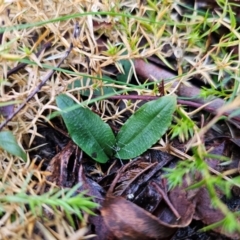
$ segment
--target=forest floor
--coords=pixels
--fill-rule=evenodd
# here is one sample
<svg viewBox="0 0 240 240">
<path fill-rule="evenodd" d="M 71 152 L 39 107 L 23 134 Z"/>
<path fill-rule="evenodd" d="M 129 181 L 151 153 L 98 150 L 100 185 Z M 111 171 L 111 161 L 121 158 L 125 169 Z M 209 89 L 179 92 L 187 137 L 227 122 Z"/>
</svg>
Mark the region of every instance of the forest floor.
<svg viewBox="0 0 240 240">
<path fill-rule="evenodd" d="M 0 239 L 140 239 L 144 240 L 151 239 L 240 239 L 239 207 L 240 203 L 240 179 L 239 175 L 240 157 L 240 100 L 239 96 L 240 64 L 240 21 L 238 1 L 166 1 L 93 1 L 1 1 L 0 8 L 0 188 Z"/>
</svg>

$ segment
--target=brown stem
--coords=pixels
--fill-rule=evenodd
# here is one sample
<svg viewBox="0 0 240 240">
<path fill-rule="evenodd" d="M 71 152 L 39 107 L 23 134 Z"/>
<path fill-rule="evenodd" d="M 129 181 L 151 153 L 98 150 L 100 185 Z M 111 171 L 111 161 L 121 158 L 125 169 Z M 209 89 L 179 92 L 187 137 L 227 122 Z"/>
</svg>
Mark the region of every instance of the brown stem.
<svg viewBox="0 0 240 240">
<path fill-rule="evenodd" d="M 209 105 L 205 106 L 203 109 L 212 113 L 216 114 L 218 109 L 227 103 L 223 99 L 219 98 L 209 97 L 207 99 L 203 99 L 200 95 L 200 90 L 198 87 L 194 86 L 188 86 L 181 84 L 180 84 L 177 90 L 177 95 L 180 97 L 190 98 L 192 100 L 190 101 L 185 101 L 183 102 L 188 104 L 187 105 L 191 104 L 193 106 L 199 107 L 207 103 L 209 103 Z M 157 66 L 149 62 L 145 62 L 144 60 L 140 59 L 136 59 L 134 62 L 135 69 L 137 74 L 140 78 L 147 79 L 151 81 L 157 80 L 161 80 L 161 79 L 165 82 L 167 82 L 177 77 L 177 75 L 163 68 Z M 231 111 L 226 111 L 224 115 L 228 116 L 233 112 Z M 232 118 L 238 121 L 240 120 L 240 115 L 236 116 Z M 178 82 L 174 80 L 173 84 L 173 87 L 177 87 Z"/>
<path fill-rule="evenodd" d="M 114 96 L 108 97 L 108 99 L 115 99 L 120 100 L 124 99 L 131 100 L 139 100 L 148 101 L 155 100 L 159 98 L 158 96 L 136 95 L 118 95 Z M 194 107 L 196 108 L 203 107 L 201 106 L 205 103 L 190 101 L 178 99 L 177 101 L 178 103 L 179 104 L 191 107 Z M 204 110 L 212 113 L 216 113 L 216 109 L 211 102 L 210 104 L 206 106 L 203 108 Z M 235 116 L 230 119 L 232 119 L 237 121 L 240 122 L 240 116 Z M 228 111 L 224 113 L 225 116 L 229 116 L 231 113 L 231 111 Z"/>
<path fill-rule="evenodd" d="M 151 186 L 152 184 L 154 188 L 155 187 L 158 192 L 159 192 L 166 203 L 172 211 L 175 216 L 176 216 L 176 217 L 178 221 L 181 217 L 175 208 L 170 201 L 168 197 L 164 191 L 159 187 L 157 183 L 153 182 L 151 182 Z"/>
</svg>

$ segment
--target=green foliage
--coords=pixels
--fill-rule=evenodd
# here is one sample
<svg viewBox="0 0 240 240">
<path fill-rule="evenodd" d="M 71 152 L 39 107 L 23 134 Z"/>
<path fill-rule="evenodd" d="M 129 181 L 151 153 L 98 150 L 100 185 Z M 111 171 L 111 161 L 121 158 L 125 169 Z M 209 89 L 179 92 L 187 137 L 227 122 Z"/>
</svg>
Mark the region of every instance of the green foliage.
<svg viewBox="0 0 240 240">
<path fill-rule="evenodd" d="M 240 222 L 236 221 L 236 218 L 239 217 L 239 213 L 233 213 L 229 211 L 225 218 L 222 220 L 213 224 L 206 226 L 201 229 L 201 231 L 208 231 L 213 229 L 217 227 L 222 227 L 223 229 L 223 231 L 227 232 L 232 233 L 237 230 L 239 231 L 240 230 L 239 223 Z"/>
<path fill-rule="evenodd" d="M 102 84 L 103 80 L 105 82 L 114 81 L 110 77 L 103 75 L 103 77 L 101 81 L 101 84 L 98 84 L 98 79 L 97 81 L 86 76 L 85 76 L 80 80 L 73 81 L 75 82 L 69 86 L 70 89 L 81 88 L 80 92 L 82 96 L 88 96 L 91 94 L 91 90 L 90 90 L 92 87 L 92 94 L 95 96 L 100 96 L 108 94 L 115 93 L 115 88 L 111 87 L 109 87 Z M 97 86 L 99 85 L 103 85 L 104 86 Z"/>
<path fill-rule="evenodd" d="M 115 156 L 121 159 L 128 159 L 136 157 L 145 151 L 160 139 L 167 130 L 171 123 L 173 113 L 176 107 L 176 98 L 171 96 L 166 96 L 154 101 L 149 102 L 140 107 L 124 125 L 121 129 L 116 138 L 115 137 L 110 127 L 102 121 L 100 117 L 95 114 L 87 108 L 80 106 L 74 110 L 70 109 L 74 104 L 74 101 L 66 95 L 61 94 L 57 98 L 57 105 L 62 110 L 61 114 L 67 127 L 69 133 L 73 141 L 85 152 L 95 160 L 99 162 L 104 163 L 111 157 L 113 156 L 113 151 L 115 151 Z"/>
<path fill-rule="evenodd" d="M 70 89 L 81 88 L 80 93 L 84 96 L 89 96 L 92 94 L 95 96 L 103 96 L 109 94 L 115 94 L 117 89 L 116 88 L 111 86 L 107 86 L 107 84 L 116 83 L 120 84 L 121 83 L 125 83 L 126 84 L 131 78 L 133 73 L 132 72 L 132 66 L 130 61 L 128 60 L 121 60 L 116 63 L 121 71 L 122 72 L 116 75 L 117 82 L 113 79 L 106 75 L 101 76 L 103 77 L 98 76 L 94 78 L 91 76 L 84 76 L 80 79 L 75 81 L 71 84 L 69 84 L 68 88 Z"/>
<path fill-rule="evenodd" d="M 178 115 L 173 116 L 175 121 L 173 125 L 172 123 L 171 129 L 172 135 L 171 137 L 172 139 L 177 136 L 182 142 L 183 142 L 193 136 L 195 124 L 183 109 L 184 108 L 178 107 L 176 111 L 176 112 Z"/>
<path fill-rule="evenodd" d="M 132 158 L 139 155 L 145 151 L 153 145 L 158 140 L 164 135 L 171 123 L 172 117 L 176 107 L 176 98 L 173 96 L 165 96 L 157 100 L 151 101 L 145 104 L 134 113 L 127 121 L 120 130 L 116 138 L 117 147 L 120 149 L 114 155 L 122 159 L 127 159 Z"/>
<path fill-rule="evenodd" d="M 122 44 L 114 45 L 110 42 L 108 40 L 107 45 L 107 50 L 103 52 L 105 55 L 110 56 L 115 56 L 119 54 L 120 54 L 120 52 L 122 48 Z"/>
<path fill-rule="evenodd" d="M 205 99 L 212 96 L 221 97 L 225 97 L 229 95 L 227 93 L 226 90 L 218 90 L 214 88 L 206 88 L 204 87 L 201 89 L 200 96 Z"/>
<path fill-rule="evenodd" d="M 113 155 L 113 151 L 112 146 L 114 146 L 116 142 L 115 137 L 111 129 L 107 124 L 103 122 L 99 116 L 88 109 L 80 106 L 74 110 L 68 111 L 69 107 L 73 106 L 75 103 L 71 98 L 66 95 L 62 94 L 57 97 L 56 101 L 58 106 L 62 110 L 61 114 L 67 127 L 69 133 L 72 139 L 77 145 L 81 147 L 84 152 L 85 152 L 95 160 L 102 163 L 106 162 L 109 158 L 109 156 Z"/>
<path fill-rule="evenodd" d="M 163 175 L 168 179 L 169 189 L 172 189 L 178 186 L 182 185 L 183 177 L 190 173 L 194 172 L 195 175 L 195 173 L 194 168 L 195 170 L 195 163 L 196 162 L 192 161 L 184 160 L 186 161 L 181 161 L 177 164 L 176 168 L 165 168 L 163 169 L 167 172 Z"/>
<path fill-rule="evenodd" d="M 0 148 L 4 149 L 5 150 L 11 154 L 17 156 L 21 158 L 25 161 L 27 161 L 27 156 L 26 154 L 18 144 L 15 138 L 12 133 L 13 132 L 7 131 L 2 131 L 4 132 L 0 132 Z"/>
<path fill-rule="evenodd" d="M 120 67 L 121 65 L 122 73 L 118 74 L 116 77 L 118 81 L 125 82 L 129 82 L 132 77 L 133 74 L 131 62 L 128 60 L 121 60 L 117 63 Z"/>
<path fill-rule="evenodd" d="M 204 231 L 210 230 L 217 227 L 222 226 L 224 231 L 231 232 L 236 231 L 236 230 L 240 231 L 239 223 L 236 220 L 236 214 L 231 212 L 226 206 L 219 198 L 218 192 L 221 190 L 223 194 L 230 198 L 231 194 L 231 188 L 236 185 L 240 185 L 240 177 L 238 176 L 228 180 L 224 179 L 224 176 L 220 174 L 215 176 L 211 174 L 208 165 L 205 160 L 205 158 L 214 157 L 215 159 L 217 158 L 222 161 L 229 161 L 229 159 L 222 156 L 208 154 L 202 146 L 193 148 L 194 155 L 192 160 L 184 160 L 179 162 L 174 169 L 165 168 L 166 173 L 164 175 L 168 180 L 170 190 L 175 187 L 183 184 L 184 176 L 186 181 L 190 184 L 185 190 L 196 189 L 202 187 L 206 187 L 209 193 L 213 207 L 219 208 L 225 216 L 223 220 L 207 226 L 202 229 Z M 201 180 L 197 179 L 197 182 L 195 178 L 197 171 L 201 176 Z"/>
<path fill-rule="evenodd" d="M 232 213 L 229 212 L 226 216 L 222 222 L 223 229 L 227 232 L 230 232 L 231 233 L 235 231 L 235 230 L 240 228 L 239 226 L 239 222 L 237 221 L 236 220 L 236 215 Z"/>
<path fill-rule="evenodd" d="M 15 104 L 19 103 L 21 101 L 8 101 L 6 102 L 0 102 L 0 107 L 2 107 Z M 3 80 L 1 81 L 0 79 L 0 86 L 1 84 L 4 85 L 5 83 L 5 81 Z M 0 113 L 1 115 L 1 110 Z"/>
<path fill-rule="evenodd" d="M 98 204 L 94 203 L 90 197 L 85 197 L 83 192 L 76 194 L 77 191 L 80 185 L 78 184 L 73 187 L 74 188 L 68 189 L 62 189 L 52 188 L 47 192 L 43 194 L 39 195 L 31 195 L 26 193 L 24 188 L 22 188 L 22 191 L 15 194 L 4 194 L 6 187 L 3 185 L 0 190 L 0 215 L 5 211 L 5 205 L 13 204 L 14 205 L 19 205 L 23 209 L 28 206 L 33 214 L 37 216 L 43 216 L 44 205 L 46 205 L 55 211 L 60 207 L 65 213 L 72 225 L 74 227 L 72 216 L 73 214 L 78 216 L 82 220 L 82 211 L 83 211 L 89 214 L 94 215 L 91 209 L 97 208 Z"/>
</svg>

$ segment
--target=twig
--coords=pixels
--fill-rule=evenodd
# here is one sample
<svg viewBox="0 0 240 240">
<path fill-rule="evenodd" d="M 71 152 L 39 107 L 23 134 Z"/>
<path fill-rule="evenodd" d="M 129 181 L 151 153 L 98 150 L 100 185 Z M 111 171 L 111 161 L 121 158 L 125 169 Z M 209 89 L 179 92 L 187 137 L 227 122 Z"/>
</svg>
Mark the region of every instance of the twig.
<svg viewBox="0 0 240 240">
<path fill-rule="evenodd" d="M 190 101 L 178 99 L 177 101 L 178 103 L 179 104 L 191 107 L 198 108 L 203 107 L 203 109 L 204 110 L 208 112 L 216 114 L 218 107 L 217 109 L 215 104 L 214 106 L 210 101 L 209 105 L 203 106 L 204 104 L 205 103 Z M 139 95 L 118 95 L 114 96 L 108 97 L 108 99 L 114 99 L 121 100 L 125 99 L 130 100 L 139 100 L 148 101 L 155 100 L 161 97 L 162 96 L 157 96 Z M 229 121 L 234 120 L 240 122 L 240 117 L 238 114 L 237 116 L 233 116 Z M 232 112 L 230 111 L 226 111 L 228 112 L 223 113 L 223 115 L 228 117 Z M 212 100 L 213 102 L 215 101 L 213 100 Z M 219 108 L 221 107 L 220 105 Z"/>
<path fill-rule="evenodd" d="M 128 183 L 122 190 L 119 195 L 121 195 L 122 197 L 123 194 L 136 179 L 139 178 L 139 177 L 150 169 L 154 167 L 154 166 L 158 164 L 157 162 L 150 164 L 149 166 L 145 168 L 137 174 L 136 174 L 134 178 L 131 179 Z"/>
<path fill-rule="evenodd" d="M 159 192 L 166 203 L 172 211 L 175 216 L 176 216 L 176 217 L 178 221 L 181 217 L 175 208 L 170 201 L 168 197 L 164 191 L 158 186 L 158 184 L 153 181 L 152 183 L 151 181 L 151 185 L 156 188 L 157 191 Z"/>
<path fill-rule="evenodd" d="M 10 115 L 8 117 L 0 126 L 0 132 L 6 124 L 15 116 L 19 113 L 21 109 L 23 109 L 26 104 L 35 94 L 41 90 L 41 89 L 45 84 L 50 77 L 54 74 L 55 70 L 54 69 L 47 73 L 46 75 L 36 88 L 19 107 Z M 72 41 L 68 49 L 67 50 L 65 55 L 56 66 L 58 68 L 68 56 L 70 53 L 73 47 L 73 43 Z M 73 35 L 75 40 L 79 35 L 79 25 L 76 23 L 75 25 Z"/>
<path fill-rule="evenodd" d="M 190 106 L 198 107 L 202 107 L 203 104 L 210 103 L 206 106 L 202 108 L 209 112 L 216 114 L 218 109 L 227 103 L 223 99 L 216 97 L 215 99 L 214 96 L 204 99 L 200 97 L 200 89 L 197 87 L 193 85 L 192 86 L 188 86 L 181 84 L 180 85 L 178 81 L 172 81 L 172 86 L 173 88 L 177 88 L 177 92 L 176 93 L 178 96 L 188 98 L 192 100 L 188 101 L 184 101 L 184 103 Z M 168 82 L 173 79 L 177 77 L 177 74 L 172 73 L 172 72 L 158 66 L 149 62 L 147 64 L 144 60 L 140 59 L 135 59 L 134 62 L 135 72 L 136 70 L 137 75 L 144 79 L 149 79 L 150 81 L 154 81 L 154 79 L 162 79 L 165 81 L 163 82 Z M 232 119 L 237 120 L 235 121 L 240 121 L 240 115 L 236 116 L 235 115 Z M 227 111 L 223 114 L 228 116 L 233 113 L 231 111 Z M 182 101 L 183 103 L 183 100 L 181 100 L 178 102 Z"/>
<path fill-rule="evenodd" d="M 111 184 L 108 190 L 106 195 L 109 196 L 111 196 L 113 193 L 115 187 L 117 183 L 120 178 L 122 173 L 128 168 L 136 162 L 134 161 L 130 161 L 130 162 L 123 166 L 118 170 L 117 174 Z"/>
</svg>

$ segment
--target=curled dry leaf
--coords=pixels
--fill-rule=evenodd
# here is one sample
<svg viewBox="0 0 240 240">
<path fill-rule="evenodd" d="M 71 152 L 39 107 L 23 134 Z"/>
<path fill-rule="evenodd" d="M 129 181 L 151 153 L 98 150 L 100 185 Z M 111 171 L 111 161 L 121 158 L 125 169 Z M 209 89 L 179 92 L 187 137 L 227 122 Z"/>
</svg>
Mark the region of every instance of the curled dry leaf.
<svg viewBox="0 0 240 240">
<path fill-rule="evenodd" d="M 74 185 L 76 178 L 76 172 L 78 168 L 78 165 L 76 159 L 77 158 L 73 159 L 70 157 L 73 156 L 76 151 L 77 147 L 71 140 L 51 161 L 48 167 L 47 166 L 47 171 L 51 171 L 51 175 L 47 177 L 49 181 L 54 182 L 59 186 L 62 187 L 71 187 Z"/>
<path fill-rule="evenodd" d="M 101 211 L 104 221 L 107 226 L 117 239 L 131 240 L 144 239 L 159 239 L 159 240 L 171 237 L 176 230 L 176 229 L 169 227 L 169 225 L 163 222 L 148 212 L 139 207 L 131 202 L 128 201 L 121 197 L 107 197 L 103 203 Z"/>
<path fill-rule="evenodd" d="M 201 188 L 196 195 L 194 199 L 194 202 L 196 206 L 195 214 L 194 215 L 194 219 L 199 220 L 201 220 L 204 224 L 208 225 L 219 222 L 220 221 L 225 217 L 219 208 L 215 208 L 212 206 L 210 197 L 208 192 L 206 188 Z M 222 228 L 219 227 L 212 230 L 216 231 L 214 232 L 220 233 L 230 238 L 235 239 L 240 239 L 240 234 L 236 232 L 231 233 L 227 232 L 224 232 Z"/>
<path fill-rule="evenodd" d="M 96 198 L 97 199 L 95 199 L 97 203 L 101 204 L 102 200 L 103 200 L 103 196 L 105 193 L 104 189 L 97 183 L 91 179 L 86 176 L 83 170 L 83 166 L 81 164 L 79 169 L 78 176 L 78 182 L 82 184 L 79 189 L 81 191 L 87 191 L 87 194 L 92 196 Z"/>
<path fill-rule="evenodd" d="M 195 209 L 195 205 L 189 200 L 188 199 L 186 190 L 182 187 L 177 187 L 173 189 L 167 194 L 165 192 L 163 198 L 164 198 L 165 202 L 161 202 L 157 208 L 153 213 L 154 215 L 167 224 L 173 228 L 185 227 L 189 225 L 191 223 Z M 160 184 L 154 184 L 158 186 L 155 190 L 159 192 Z M 164 192 L 163 188 L 161 192 Z"/>
<path fill-rule="evenodd" d="M 187 226 L 191 223 L 195 209 L 194 206 L 194 204 L 188 199 L 187 192 L 183 187 L 177 187 L 170 191 L 169 194 L 169 198 L 175 208 L 181 217 L 179 220 L 174 223 L 172 223 L 173 228 L 174 226 L 175 223 L 175 228 L 176 227 L 183 227 Z"/>
<path fill-rule="evenodd" d="M 93 196 L 95 201 L 96 202 L 100 204 L 102 203 L 104 195 L 104 191 L 102 187 L 91 179 L 86 176 L 83 170 L 83 166 L 81 164 L 79 169 L 78 176 L 78 182 L 82 184 L 78 190 L 81 191 L 87 191 L 87 194 Z M 101 215 L 99 215 L 97 209 L 96 211 L 97 215 L 93 216 L 89 216 L 88 221 L 88 222 L 91 226 L 91 229 L 95 229 L 92 231 L 97 235 L 92 240 L 113 239 L 113 235 L 112 234 L 106 226 L 106 225 L 103 220 Z"/>
</svg>

